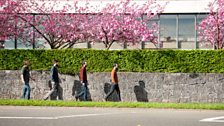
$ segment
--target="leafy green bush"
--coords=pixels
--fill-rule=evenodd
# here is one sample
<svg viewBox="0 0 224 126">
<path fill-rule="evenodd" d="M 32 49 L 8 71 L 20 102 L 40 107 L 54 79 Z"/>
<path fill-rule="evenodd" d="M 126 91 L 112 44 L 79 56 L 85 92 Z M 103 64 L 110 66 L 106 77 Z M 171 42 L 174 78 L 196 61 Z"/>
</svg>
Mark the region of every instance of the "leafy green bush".
<svg viewBox="0 0 224 126">
<path fill-rule="evenodd" d="M 58 59 L 60 62 L 60 70 L 62 73 L 73 74 L 77 73 L 81 65 L 82 61 L 88 61 L 88 68 L 87 68 L 89 72 L 109 72 L 111 69 L 114 62 L 119 63 L 120 67 L 120 71 L 127 72 L 177 72 L 192 73 L 196 72 L 201 73 L 224 73 L 224 51 L 220 50 L 191 50 L 187 51 L 179 50 L 129 50 L 113 51 L 97 50 L 75 49 L 69 49 L 64 50 L 0 50 L 0 70 L 17 70 L 21 69 L 23 60 L 28 58 L 31 62 L 31 68 L 34 70 L 49 70 L 52 64 L 52 59 Z"/>
</svg>

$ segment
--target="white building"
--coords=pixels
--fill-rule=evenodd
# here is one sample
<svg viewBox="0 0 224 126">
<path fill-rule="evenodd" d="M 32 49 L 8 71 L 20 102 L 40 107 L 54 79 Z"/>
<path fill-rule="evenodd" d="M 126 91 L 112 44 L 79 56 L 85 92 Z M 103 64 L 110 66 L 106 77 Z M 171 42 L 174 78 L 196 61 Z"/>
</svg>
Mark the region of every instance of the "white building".
<svg viewBox="0 0 224 126">
<path fill-rule="evenodd" d="M 161 48 L 169 49 L 212 49 L 212 45 L 208 45 L 204 42 L 199 41 L 199 40 L 196 28 L 197 24 L 200 23 L 201 20 L 206 17 L 206 16 L 209 12 L 208 7 L 209 2 L 211 2 L 214 0 L 158 0 L 156 1 L 162 4 L 168 2 L 163 13 L 159 15 L 155 18 L 155 22 L 159 23 L 160 28 L 159 37 L 159 43 Z M 151 49 L 156 48 L 153 44 L 149 42 L 146 42 L 139 45 L 131 46 L 127 46 L 123 47 L 116 43 L 112 45 L 111 49 L 121 49 L 125 48 L 130 49 Z M 95 45 L 90 45 L 86 43 L 82 43 L 74 46 L 74 48 L 86 48 L 103 49 L 104 45 L 100 43 L 94 44 Z M 12 44 L 14 40 L 10 40 L 5 42 L 5 48 L 27 48 L 26 46 L 17 42 L 17 44 Z M 91 0 L 92 4 L 94 4 L 98 5 L 99 0 Z M 145 0 L 137 0 L 135 1 L 140 3 Z M 106 2 L 112 2 L 107 0 L 106 0 Z M 32 48 L 32 45 L 29 47 L 28 48 Z M 120 1 L 118 0 L 112 0 L 115 1 Z M 41 45 L 35 45 L 37 46 L 35 47 L 39 46 Z"/>
</svg>

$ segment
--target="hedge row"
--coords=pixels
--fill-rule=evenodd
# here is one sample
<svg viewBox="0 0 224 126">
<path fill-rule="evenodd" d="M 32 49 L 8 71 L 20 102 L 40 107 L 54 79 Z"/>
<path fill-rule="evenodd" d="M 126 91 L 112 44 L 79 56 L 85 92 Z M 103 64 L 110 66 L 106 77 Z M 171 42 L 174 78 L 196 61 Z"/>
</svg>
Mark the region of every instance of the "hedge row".
<svg viewBox="0 0 224 126">
<path fill-rule="evenodd" d="M 96 50 L 74 49 L 67 50 L 0 50 L 0 70 L 17 70 L 21 69 L 23 60 L 28 58 L 31 62 L 31 68 L 34 70 L 49 70 L 52 64 L 52 59 L 57 58 L 60 62 L 60 69 L 61 73 L 74 74 L 78 72 L 82 62 L 84 60 L 88 62 L 88 66 L 87 70 L 90 72 L 108 72 L 112 69 L 112 64 L 115 62 L 119 63 L 120 67 L 120 71 L 129 72 L 178 72 L 191 73 L 195 72 L 202 73 L 224 73 L 224 51 L 220 50 L 193 50 L 189 51 L 177 50 L 132 50 L 112 51 Z"/>
</svg>

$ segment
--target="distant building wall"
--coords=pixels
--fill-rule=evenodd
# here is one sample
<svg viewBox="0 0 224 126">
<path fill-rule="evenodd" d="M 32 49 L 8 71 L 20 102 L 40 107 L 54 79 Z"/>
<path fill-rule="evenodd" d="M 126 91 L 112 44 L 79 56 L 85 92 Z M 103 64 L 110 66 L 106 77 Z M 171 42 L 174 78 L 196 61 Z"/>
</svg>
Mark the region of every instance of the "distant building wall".
<svg viewBox="0 0 224 126">
<path fill-rule="evenodd" d="M 141 73 L 123 72 L 118 74 L 122 101 L 137 102 L 135 101 L 156 102 L 164 102 L 187 103 L 197 102 L 204 103 L 224 103 L 224 74 L 202 73 L 198 74 L 182 73 Z M 18 99 L 20 98 L 23 85 L 20 79 L 20 71 L 14 71 L 2 70 L 0 73 L 0 98 L 7 99 Z M 89 92 L 88 99 L 94 101 L 102 101 L 106 94 L 110 89 L 110 73 L 88 73 L 88 84 Z M 49 90 L 48 81 L 49 83 L 49 72 L 43 71 L 33 71 L 32 73 L 36 81 L 30 81 L 31 93 L 31 99 L 42 99 L 43 97 Z M 75 76 L 60 74 L 61 82 L 62 94 L 64 100 L 74 100 L 74 94 L 77 94 L 80 90 L 80 86 L 79 80 L 77 75 L 73 75 Z M 116 101 L 118 96 L 114 93 L 109 100 Z"/>
</svg>

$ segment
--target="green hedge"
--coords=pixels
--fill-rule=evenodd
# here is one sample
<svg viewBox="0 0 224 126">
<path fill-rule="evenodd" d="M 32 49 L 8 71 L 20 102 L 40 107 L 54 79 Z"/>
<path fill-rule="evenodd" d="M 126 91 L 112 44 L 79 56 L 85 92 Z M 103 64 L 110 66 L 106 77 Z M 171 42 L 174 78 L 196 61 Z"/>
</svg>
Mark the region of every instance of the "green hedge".
<svg viewBox="0 0 224 126">
<path fill-rule="evenodd" d="M 87 68 L 89 72 L 107 72 L 111 71 L 112 65 L 115 62 L 119 63 L 120 67 L 120 71 L 131 72 L 178 72 L 191 73 L 195 72 L 202 73 L 224 73 L 224 51 L 220 50 L 192 50 L 188 51 L 178 50 L 133 50 L 111 51 L 97 50 L 75 49 L 71 49 L 67 50 L 0 50 L 0 70 L 17 70 L 21 69 L 23 60 L 28 58 L 31 62 L 31 68 L 34 70 L 49 70 L 52 64 L 52 59 L 57 58 L 60 62 L 60 71 L 63 73 L 74 74 L 78 72 L 82 62 L 84 60 L 88 62 L 88 68 Z"/>
</svg>

